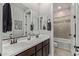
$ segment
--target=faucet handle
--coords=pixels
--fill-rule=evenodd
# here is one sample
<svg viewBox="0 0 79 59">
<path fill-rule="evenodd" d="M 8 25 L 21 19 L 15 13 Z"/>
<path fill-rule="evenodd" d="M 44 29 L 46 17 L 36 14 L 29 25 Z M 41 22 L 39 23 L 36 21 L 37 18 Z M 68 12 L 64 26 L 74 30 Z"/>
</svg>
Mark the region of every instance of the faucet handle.
<svg viewBox="0 0 79 59">
<path fill-rule="evenodd" d="M 12 32 L 9 37 L 10 37 L 11 40 L 13 36 Z"/>
<path fill-rule="evenodd" d="M 13 44 L 13 40 L 12 38 L 10 44 Z"/>
<path fill-rule="evenodd" d="M 13 43 L 17 43 L 17 39 L 15 38 L 13 38 Z"/>
</svg>

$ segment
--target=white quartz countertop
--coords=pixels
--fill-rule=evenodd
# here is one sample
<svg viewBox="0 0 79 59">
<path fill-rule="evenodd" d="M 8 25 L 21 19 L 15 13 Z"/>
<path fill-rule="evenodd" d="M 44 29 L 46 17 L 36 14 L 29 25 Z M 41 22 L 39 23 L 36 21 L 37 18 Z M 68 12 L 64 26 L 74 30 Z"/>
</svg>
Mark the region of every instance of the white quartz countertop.
<svg viewBox="0 0 79 59">
<path fill-rule="evenodd" d="M 51 37 L 47 35 L 41 35 L 43 34 L 39 35 L 39 38 L 33 37 L 31 37 L 31 40 L 27 40 L 27 37 L 19 38 L 18 42 L 14 44 L 3 44 L 2 51 L 2 55 L 5 56 L 13 56 L 18 54 L 36 45 L 48 39 L 49 38 Z"/>
</svg>

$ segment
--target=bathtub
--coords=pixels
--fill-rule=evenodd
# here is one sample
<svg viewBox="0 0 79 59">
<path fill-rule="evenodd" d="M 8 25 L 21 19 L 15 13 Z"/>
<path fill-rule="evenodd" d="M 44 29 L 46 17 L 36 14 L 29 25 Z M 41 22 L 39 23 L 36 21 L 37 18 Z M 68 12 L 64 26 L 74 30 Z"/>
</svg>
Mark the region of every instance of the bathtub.
<svg viewBox="0 0 79 59">
<path fill-rule="evenodd" d="M 55 41 L 54 46 L 54 47 L 61 48 L 69 50 L 71 50 L 71 39 L 58 38 L 54 38 L 54 43 Z"/>
</svg>

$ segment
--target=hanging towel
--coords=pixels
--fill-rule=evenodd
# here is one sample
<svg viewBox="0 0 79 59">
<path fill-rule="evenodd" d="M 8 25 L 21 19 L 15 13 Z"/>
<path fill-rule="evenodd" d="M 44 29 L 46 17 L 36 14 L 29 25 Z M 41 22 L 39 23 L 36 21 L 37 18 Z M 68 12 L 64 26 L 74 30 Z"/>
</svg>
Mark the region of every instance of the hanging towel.
<svg viewBox="0 0 79 59">
<path fill-rule="evenodd" d="M 12 31 L 12 21 L 11 12 L 11 8 L 9 3 L 5 3 L 3 7 L 3 32 Z"/>
</svg>

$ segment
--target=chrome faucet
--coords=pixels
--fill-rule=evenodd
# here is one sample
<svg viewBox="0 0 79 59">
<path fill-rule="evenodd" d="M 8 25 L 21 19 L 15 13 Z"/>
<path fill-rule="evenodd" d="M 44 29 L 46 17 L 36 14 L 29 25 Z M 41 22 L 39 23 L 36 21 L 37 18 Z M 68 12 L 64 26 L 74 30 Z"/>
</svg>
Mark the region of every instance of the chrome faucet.
<svg viewBox="0 0 79 59">
<path fill-rule="evenodd" d="M 10 40 L 11 40 L 10 44 L 12 44 L 17 43 L 17 39 L 12 36 L 14 35 L 10 34 Z"/>
<path fill-rule="evenodd" d="M 31 34 L 29 32 L 27 36 L 28 38 L 26 39 L 30 40 L 31 38 Z"/>
<path fill-rule="evenodd" d="M 26 39 L 30 40 L 31 38 L 31 36 L 36 36 L 37 39 L 39 36 L 39 34 L 30 33 L 29 32 L 27 36 L 28 38 Z"/>
<path fill-rule="evenodd" d="M 12 38 L 11 41 L 10 45 L 11 44 L 17 43 L 17 39 L 16 38 Z"/>
</svg>

